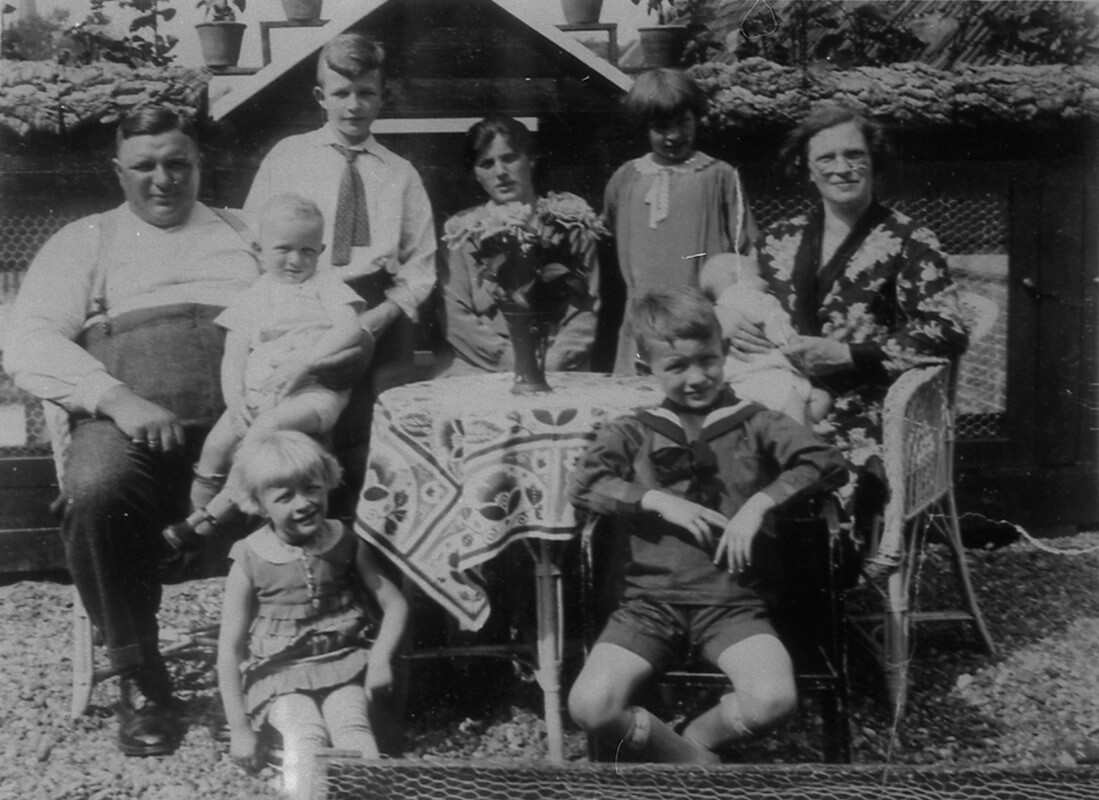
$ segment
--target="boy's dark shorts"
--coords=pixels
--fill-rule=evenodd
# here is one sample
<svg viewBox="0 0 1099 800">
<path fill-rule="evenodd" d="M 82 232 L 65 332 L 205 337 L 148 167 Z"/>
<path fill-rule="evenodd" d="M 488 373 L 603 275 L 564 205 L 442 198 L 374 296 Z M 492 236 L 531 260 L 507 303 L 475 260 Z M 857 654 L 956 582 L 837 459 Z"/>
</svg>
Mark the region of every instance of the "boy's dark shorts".
<svg viewBox="0 0 1099 800">
<path fill-rule="evenodd" d="M 689 605 L 634 598 L 624 600 L 609 618 L 597 642 L 615 644 L 632 652 L 648 661 L 658 673 L 675 663 L 681 663 L 685 654 L 695 657 L 701 655 L 707 662 L 716 665 L 718 656 L 729 647 L 757 634 L 777 635 L 771 623 L 768 608 L 761 599 L 746 600 L 733 606 Z"/>
</svg>

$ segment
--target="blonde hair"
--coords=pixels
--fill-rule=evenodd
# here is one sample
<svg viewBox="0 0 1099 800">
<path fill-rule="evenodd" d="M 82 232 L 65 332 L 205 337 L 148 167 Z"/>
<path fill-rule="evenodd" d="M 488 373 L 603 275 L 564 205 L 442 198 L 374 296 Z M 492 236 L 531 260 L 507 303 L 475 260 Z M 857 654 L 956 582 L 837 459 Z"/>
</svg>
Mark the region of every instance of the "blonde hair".
<svg viewBox="0 0 1099 800">
<path fill-rule="evenodd" d="M 312 201 L 298 194 L 292 193 L 283 193 L 269 199 L 262 208 L 261 217 L 261 223 L 275 219 L 291 219 L 309 222 L 313 223 L 323 228 L 324 222 L 323 214 L 317 205 Z"/>
<path fill-rule="evenodd" d="M 339 484 L 342 471 L 335 458 L 311 437 L 300 431 L 275 431 L 245 445 L 237 452 L 228 480 L 228 486 L 236 502 L 245 512 L 254 514 L 261 513 L 260 495 L 270 487 L 296 484 L 309 480 L 314 480 L 330 490 Z"/>
</svg>

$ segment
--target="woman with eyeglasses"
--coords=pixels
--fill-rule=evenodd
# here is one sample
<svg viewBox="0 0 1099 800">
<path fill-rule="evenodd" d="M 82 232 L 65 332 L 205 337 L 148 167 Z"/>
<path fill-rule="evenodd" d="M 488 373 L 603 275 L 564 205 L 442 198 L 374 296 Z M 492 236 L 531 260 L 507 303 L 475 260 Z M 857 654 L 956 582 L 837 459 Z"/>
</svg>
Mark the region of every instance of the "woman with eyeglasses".
<svg viewBox="0 0 1099 800">
<path fill-rule="evenodd" d="M 781 351 L 835 399 L 832 408 L 815 429 L 845 453 L 853 479 L 844 492 L 848 502 L 857 482 L 860 507 L 867 497 L 883 496 L 885 483 L 881 457 L 881 412 L 888 388 L 900 373 L 915 366 L 945 362 L 962 354 L 968 342 L 957 294 L 936 236 L 929 229 L 877 201 L 873 185 L 886 166 L 889 148 L 881 127 L 846 106 L 830 105 L 815 108 L 790 134 L 780 153 L 789 175 L 810 181 L 821 201 L 808 213 L 778 223 L 764 232 L 758 244 L 758 270 L 771 292 L 790 315 L 798 337 Z M 733 354 L 760 353 L 774 347 L 756 326 L 740 320 L 730 336 Z"/>
</svg>

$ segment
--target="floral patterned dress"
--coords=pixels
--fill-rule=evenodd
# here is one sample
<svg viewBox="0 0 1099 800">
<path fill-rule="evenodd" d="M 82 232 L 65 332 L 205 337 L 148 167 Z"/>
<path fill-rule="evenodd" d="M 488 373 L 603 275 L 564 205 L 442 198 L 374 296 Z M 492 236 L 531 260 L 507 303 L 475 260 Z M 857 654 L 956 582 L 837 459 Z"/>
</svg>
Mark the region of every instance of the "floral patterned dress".
<svg viewBox="0 0 1099 800">
<path fill-rule="evenodd" d="M 832 410 L 814 429 L 842 450 L 855 478 L 875 456 L 881 457 L 883 403 L 890 384 L 906 369 L 922 365 L 942 363 L 962 355 L 969 341 L 955 287 L 949 274 L 945 257 L 933 232 L 900 213 L 874 202 L 828 262 L 821 265 L 822 207 L 772 226 L 762 235 L 758 250 L 760 273 L 791 318 L 798 334 L 829 337 L 848 344 L 855 364 L 850 370 L 812 378 L 836 398 Z"/>
</svg>

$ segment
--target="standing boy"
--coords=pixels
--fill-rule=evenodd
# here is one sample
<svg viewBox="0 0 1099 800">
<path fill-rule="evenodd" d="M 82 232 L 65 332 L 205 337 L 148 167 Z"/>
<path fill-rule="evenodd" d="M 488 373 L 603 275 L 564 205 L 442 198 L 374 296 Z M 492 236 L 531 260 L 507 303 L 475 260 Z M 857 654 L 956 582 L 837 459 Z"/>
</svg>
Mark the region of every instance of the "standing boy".
<svg viewBox="0 0 1099 800">
<path fill-rule="evenodd" d="M 292 192 L 313 201 L 324 215 L 326 249 L 319 268 L 333 270 L 367 302 L 359 321 L 377 341 L 371 375 L 355 391 L 335 435 L 337 448 L 361 446 L 366 440 L 374 395 L 397 382 L 391 373 L 411 363 L 417 313 L 435 285 L 436 238 L 431 206 L 421 179 L 412 164 L 376 142 L 370 130 L 381 110 L 384 85 L 384 50 L 363 34 L 349 33 L 332 38 L 320 51 L 314 96 L 325 113 L 326 124 L 318 130 L 286 138 L 275 145 L 260 166 L 245 204 L 245 212 L 253 216 L 274 196 Z M 342 458 L 346 468 L 361 470 L 359 455 Z"/>
<path fill-rule="evenodd" d="M 767 511 L 808 493 L 831 489 L 844 482 L 844 462 L 839 452 L 787 416 L 738 399 L 722 381 L 726 348 L 713 307 L 697 289 L 648 293 L 637 301 L 631 320 L 641 354 L 667 397 L 662 406 L 606 423 L 571 475 L 570 496 L 580 508 L 615 517 L 620 531 L 628 537 L 629 555 L 619 607 L 613 612 L 569 694 L 569 711 L 579 726 L 608 740 L 633 759 L 707 764 L 719 761 L 714 749 L 773 730 L 796 711 L 796 690 L 790 657 L 774 631 L 762 593 L 760 550 L 753 546 L 761 529 L 768 529 Z M 678 733 L 630 700 L 638 688 L 688 650 L 696 649 L 729 677 L 734 689 Z"/>
</svg>

